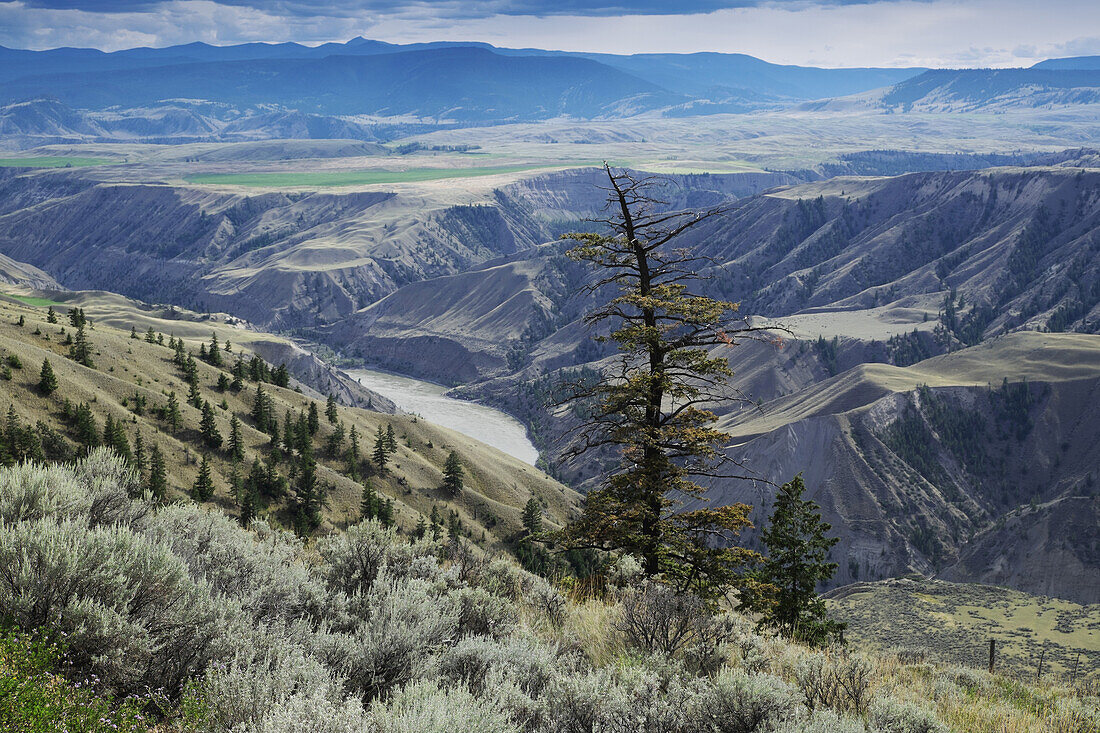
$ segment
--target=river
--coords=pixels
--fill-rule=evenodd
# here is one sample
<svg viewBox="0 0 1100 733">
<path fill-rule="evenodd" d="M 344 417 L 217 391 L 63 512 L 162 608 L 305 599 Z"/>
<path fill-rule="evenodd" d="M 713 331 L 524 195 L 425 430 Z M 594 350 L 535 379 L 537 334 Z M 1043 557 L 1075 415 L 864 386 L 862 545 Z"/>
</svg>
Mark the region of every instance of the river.
<svg viewBox="0 0 1100 733">
<path fill-rule="evenodd" d="M 478 403 L 452 398 L 445 395 L 447 388 L 437 384 L 408 377 L 364 369 L 349 369 L 345 372 L 366 387 L 390 399 L 403 411 L 418 415 L 430 422 L 463 433 L 531 465 L 535 465 L 539 453 L 528 438 L 525 427 L 518 420 L 503 412 Z"/>
</svg>

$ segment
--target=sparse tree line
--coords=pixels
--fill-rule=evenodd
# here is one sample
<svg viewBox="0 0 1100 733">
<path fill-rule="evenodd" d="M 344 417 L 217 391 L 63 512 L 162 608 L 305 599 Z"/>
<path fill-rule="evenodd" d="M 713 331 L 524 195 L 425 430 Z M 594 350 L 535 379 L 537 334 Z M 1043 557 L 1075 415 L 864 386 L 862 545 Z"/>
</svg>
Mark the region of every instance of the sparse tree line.
<svg viewBox="0 0 1100 733">
<path fill-rule="evenodd" d="M 358 428 L 345 429 L 334 395 L 327 395 L 323 416 L 330 427 L 322 432 L 320 407 L 314 400 L 292 414 L 288 407 L 280 419 L 270 388 L 290 388 L 290 375 L 285 363 L 273 368 L 258 355 L 246 356 L 215 335 L 200 345 L 197 358 L 181 338 L 157 332 L 150 326 L 143 335 L 131 326 L 130 338 L 170 349 L 171 359 L 187 388 L 186 399 L 169 389 L 162 404 L 150 405 L 148 396 L 138 390 L 121 402 L 136 416 L 150 413 L 163 423 L 166 432 L 196 447 L 199 457 L 198 473 L 188 492 L 196 502 L 210 502 L 217 493 L 217 476 L 211 458 L 219 456 L 231 464 L 225 479 L 244 525 L 281 502 L 290 523 L 300 534 L 309 534 L 319 527 L 332 485 L 318 475 L 318 457 L 334 463 L 338 472 L 363 485 L 362 518 L 377 519 L 387 526 L 396 524 L 394 500 L 379 496 L 367 475 L 386 474 L 399 446 L 393 424 L 379 425 L 369 455 L 363 456 Z M 89 403 L 74 403 L 64 396 L 66 389 L 47 356 L 40 366 L 37 390 L 41 396 L 60 398 L 58 414 L 78 446 L 75 452 L 60 435 L 41 422 L 35 428 L 21 424 L 12 406 L 7 431 L 0 430 L 0 461 L 6 465 L 25 460 L 69 461 L 99 446 L 109 447 L 134 467 L 142 491 L 162 500 L 167 498 L 171 480 L 162 447 L 108 412 L 101 427 Z M 252 405 L 245 418 L 254 428 L 270 436 L 263 453 L 248 463 L 241 415 L 230 413 L 228 431 L 221 427 L 219 412 L 229 411 L 226 395 L 239 394 Z M 85 329 L 89 322 L 80 307 L 69 311 L 69 322 L 77 331 L 69 352 L 74 361 L 94 369 Z M 444 479 L 440 487 L 445 498 L 456 499 L 462 495 L 463 468 L 456 452 L 451 451 L 443 468 Z M 216 383 L 205 388 L 200 377 L 199 361 L 218 369 Z M 197 427 L 189 427 L 183 409 L 188 405 L 199 412 Z M 58 323 L 56 311 L 47 309 L 47 323 Z M 251 399 L 244 395 L 248 382 L 256 386 Z M 8 361 L 22 367 L 14 355 Z"/>
</svg>

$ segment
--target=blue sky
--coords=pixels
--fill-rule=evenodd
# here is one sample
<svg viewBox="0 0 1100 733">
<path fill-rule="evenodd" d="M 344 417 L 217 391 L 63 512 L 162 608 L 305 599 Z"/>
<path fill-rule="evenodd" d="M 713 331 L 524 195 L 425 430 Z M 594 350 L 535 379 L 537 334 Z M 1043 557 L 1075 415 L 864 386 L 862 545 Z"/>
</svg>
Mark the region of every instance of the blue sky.
<svg viewBox="0 0 1100 733">
<path fill-rule="evenodd" d="M 607 2 L 576 0 L 485 0 L 476 3 L 457 0 L 131 0 L 0 0 L 0 46 L 40 49 L 66 45 L 114 50 L 138 46 L 161 46 L 198 41 L 222 45 L 247 41 L 295 41 L 312 44 L 361 36 L 394 42 L 441 40 L 478 40 L 505 46 L 626 53 L 718 51 L 748 53 L 774 62 L 827 66 L 1025 66 L 1047 57 L 1100 54 L 1100 0 L 711 0 Z"/>
</svg>

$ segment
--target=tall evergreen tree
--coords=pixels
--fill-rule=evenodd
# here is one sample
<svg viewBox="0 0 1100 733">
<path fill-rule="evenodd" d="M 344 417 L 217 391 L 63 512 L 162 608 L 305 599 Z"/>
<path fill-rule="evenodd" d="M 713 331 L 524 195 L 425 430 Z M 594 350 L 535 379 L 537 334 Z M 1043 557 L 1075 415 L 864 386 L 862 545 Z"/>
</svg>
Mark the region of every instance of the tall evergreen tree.
<svg viewBox="0 0 1100 733">
<path fill-rule="evenodd" d="M 236 461 L 241 461 L 244 457 L 243 441 L 241 433 L 241 428 L 240 421 L 236 415 L 233 415 L 230 424 L 230 433 L 228 441 L 228 450 L 231 460 Z"/>
<path fill-rule="evenodd" d="M 346 471 L 349 477 L 358 481 L 360 468 L 359 469 L 360 461 L 359 436 L 356 428 L 353 424 L 350 434 L 350 445 L 346 454 L 347 466 Z"/>
<path fill-rule="evenodd" d="M 146 461 L 144 440 L 140 430 L 136 430 L 134 437 L 134 449 L 133 453 L 134 457 L 134 467 L 140 480 L 145 469 L 145 465 Z"/>
<path fill-rule="evenodd" d="M 212 407 L 208 401 L 204 400 L 202 403 L 202 415 L 200 423 L 200 431 L 203 442 L 209 448 L 213 450 L 220 448 L 223 442 L 223 438 L 217 428 L 214 412 Z"/>
<path fill-rule="evenodd" d="M 56 324 L 58 321 L 56 313 L 53 307 L 49 306 L 47 313 L 47 322 L 50 324 Z"/>
<path fill-rule="evenodd" d="M 543 517 L 541 505 L 534 497 L 531 497 L 526 504 L 522 516 L 522 523 L 528 535 L 533 536 L 538 536 L 542 531 L 542 521 Z"/>
<path fill-rule="evenodd" d="M 223 364 L 219 342 L 216 333 L 212 333 L 212 336 L 209 348 L 207 351 L 207 361 L 214 366 L 219 367 Z"/>
<path fill-rule="evenodd" d="M 150 470 L 147 487 L 149 492 L 154 498 L 162 500 L 167 496 L 167 473 L 164 458 L 160 450 L 158 445 L 154 443 L 150 451 Z"/>
<path fill-rule="evenodd" d="M 89 406 L 87 403 L 81 403 L 75 408 L 73 420 L 77 441 L 87 448 L 92 448 L 100 445 L 98 426 Z"/>
<path fill-rule="evenodd" d="M 145 337 L 145 342 L 150 344 L 154 344 L 157 342 L 156 333 L 151 325 L 149 326 L 146 332 Z"/>
<path fill-rule="evenodd" d="M 307 423 L 309 436 L 317 435 L 320 425 L 318 408 L 316 402 L 310 401 L 309 405 Z"/>
<path fill-rule="evenodd" d="M 256 428 L 267 433 L 269 416 L 267 409 L 267 401 L 262 384 L 257 384 L 256 393 L 253 400 L 251 412 L 251 416 Z"/>
<path fill-rule="evenodd" d="M 360 507 L 361 511 L 361 517 L 364 521 L 378 518 L 379 500 L 372 481 L 368 478 L 363 484 Z"/>
<path fill-rule="evenodd" d="M 256 516 L 256 497 L 253 491 L 245 487 L 241 492 L 238 500 L 239 506 L 239 523 L 246 528 L 252 523 Z"/>
<path fill-rule="evenodd" d="M 53 370 L 48 358 L 44 358 L 40 372 L 40 379 L 38 385 L 38 389 L 43 395 L 48 396 L 57 390 L 58 386 L 58 380 Z"/>
<path fill-rule="evenodd" d="M 289 381 L 290 375 L 285 363 L 281 363 L 271 374 L 271 382 L 277 386 L 285 388 L 289 386 Z"/>
<path fill-rule="evenodd" d="M 453 497 L 457 497 L 461 495 L 463 487 L 463 466 L 456 452 L 452 449 L 447 458 L 443 470 L 443 485 L 442 487 L 447 494 Z"/>
<path fill-rule="evenodd" d="M 178 430 L 182 422 L 180 407 L 174 391 L 169 391 L 167 405 L 165 412 L 165 419 L 172 433 L 175 434 Z"/>
<path fill-rule="evenodd" d="M 335 397 L 331 393 L 327 395 L 326 411 L 325 409 L 326 417 L 329 423 L 335 425 L 338 421 L 338 416 L 337 403 Z"/>
<path fill-rule="evenodd" d="M 92 348 L 88 339 L 85 328 L 85 324 L 82 319 L 77 329 L 74 342 L 70 349 L 70 358 L 82 365 L 90 368 L 94 368 L 94 362 L 91 357 L 91 352 Z"/>
<path fill-rule="evenodd" d="M 392 424 L 388 423 L 386 430 L 386 449 L 391 455 L 397 452 L 398 448 L 395 432 Z"/>
<path fill-rule="evenodd" d="M 305 452 L 300 456 L 297 474 L 294 485 L 293 507 L 295 528 L 299 535 L 307 535 L 317 528 L 321 522 L 321 511 L 324 501 L 325 489 L 316 476 L 316 463 L 311 448 L 307 444 Z"/>
<path fill-rule="evenodd" d="M 334 458 L 339 457 L 345 438 L 345 431 L 343 423 L 337 423 L 335 428 L 326 440 L 326 452 L 329 457 Z"/>
<path fill-rule="evenodd" d="M 571 398 L 583 405 L 587 417 L 567 455 L 574 456 L 592 449 L 618 449 L 620 460 L 603 485 L 587 494 L 582 516 L 556 536 L 568 548 L 597 548 L 637 555 L 647 577 L 659 576 L 678 591 L 690 591 L 709 599 L 717 598 L 744 581 L 744 571 L 759 555 L 734 544 L 739 531 L 749 525 L 749 507 L 740 504 L 690 510 L 685 503 L 706 498 L 698 477 L 739 477 L 747 473 L 722 450 L 730 437 L 714 427 L 717 417 L 705 407 L 729 398 L 732 372 L 724 355 L 712 354 L 714 347 L 731 346 L 761 330 L 735 318 L 738 305 L 690 292 L 706 262 L 677 241 L 680 235 L 721 212 L 673 211 L 656 198 L 662 184 L 656 179 L 639 179 L 606 167 L 609 216 L 600 221 L 609 232 L 568 234 L 578 244 L 568 253 L 572 259 L 592 265 L 598 274 L 588 292 L 615 294 L 586 317 L 590 326 L 611 330 L 608 338 L 619 346 L 616 367 L 573 387 Z"/>
<path fill-rule="evenodd" d="M 189 391 L 187 402 L 198 409 L 201 409 L 204 401 L 199 390 L 197 375 L 196 377 L 188 379 Z"/>
<path fill-rule="evenodd" d="M 767 558 L 755 575 L 763 584 L 742 594 L 742 606 L 761 615 L 757 626 L 774 628 L 785 636 L 813 645 L 823 645 L 841 637 L 845 625 L 829 618 L 823 601 L 817 593 L 817 586 L 833 577 L 838 564 L 828 561 L 829 550 L 839 541 L 837 537 L 828 537 L 831 526 L 823 521 L 815 503 L 802 497 L 805 490 L 803 478 L 799 475 L 779 489 L 768 526 L 760 535 L 767 550 Z"/>
<path fill-rule="evenodd" d="M 378 515 L 378 519 L 382 526 L 388 528 L 393 526 L 395 522 L 395 514 L 394 503 L 392 499 L 385 499 L 379 503 Z"/>
<path fill-rule="evenodd" d="M 191 496 L 193 500 L 200 503 L 209 501 L 214 496 L 214 486 L 210 467 L 208 461 L 207 454 L 203 453 L 199 471 L 196 480 L 191 489 Z"/>
<path fill-rule="evenodd" d="M 387 447 L 386 437 L 383 428 L 379 424 L 371 458 L 377 467 L 379 471 L 384 473 L 389 459 L 389 451 Z"/>
<path fill-rule="evenodd" d="M 111 448 L 119 455 L 132 463 L 133 461 L 133 456 L 126 433 L 121 421 L 116 421 L 110 413 L 108 413 L 104 424 L 103 435 L 103 442 L 106 446 Z"/>
</svg>

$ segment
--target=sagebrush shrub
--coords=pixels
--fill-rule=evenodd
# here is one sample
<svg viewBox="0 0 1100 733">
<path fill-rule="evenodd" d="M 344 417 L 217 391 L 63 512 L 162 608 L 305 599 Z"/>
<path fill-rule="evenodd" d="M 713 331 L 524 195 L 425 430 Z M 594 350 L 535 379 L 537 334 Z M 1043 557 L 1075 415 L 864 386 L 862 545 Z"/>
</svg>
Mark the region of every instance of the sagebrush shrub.
<svg viewBox="0 0 1100 733">
<path fill-rule="evenodd" d="M 254 623 L 283 623 L 303 618 L 319 618 L 326 615 L 326 592 L 323 584 L 310 575 L 303 558 L 303 544 L 291 532 L 273 530 L 263 522 L 254 522 L 250 531 L 242 530 L 233 520 L 218 512 L 191 505 L 176 505 L 163 508 L 148 520 L 143 532 L 167 547 L 186 563 L 191 574 L 208 582 L 213 591 L 239 604 Z"/>
<path fill-rule="evenodd" d="M 300 707 L 300 703 L 290 703 L 291 698 L 306 693 L 312 700 L 307 706 L 316 707 L 322 699 L 328 701 L 336 711 L 344 698 L 343 683 L 289 637 L 296 636 L 289 628 L 259 628 L 247 636 L 247 642 L 240 645 L 229 663 L 216 663 L 209 668 L 199 687 L 205 707 L 204 725 L 213 730 L 231 730 L 239 727 L 252 728 L 272 727 L 272 710 Z"/>
<path fill-rule="evenodd" d="M 581 675 L 571 675 L 557 678 L 549 685 L 543 698 L 544 712 L 543 730 L 549 733 L 675 733 L 686 730 L 691 691 L 674 680 L 671 685 L 649 670 L 632 670 L 624 674 L 604 668 Z"/>
<path fill-rule="evenodd" d="M 324 561 L 323 575 L 330 589 L 351 596 L 369 592 L 380 572 L 386 567 L 390 578 L 435 578 L 438 573 L 434 544 L 424 541 L 411 544 L 397 536 L 396 528 L 385 528 L 379 521 L 369 520 L 349 528 L 345 532 L 331 535 L 318 542 L 317 550 Z"/>
<path fill-rule="evenodd" d="M 367 700 L 376 698 L 423 675 L 430 667 L 432 653 L 457 636 L 458 613 L 454 605 L 436 586 L 417 578 L 392 579 L 383 568 L 367 593 L 357 596 L 353 605 L 362 621 L 350 632 L 321 632 L 315 637 L 316 649 L 330 669 L 337 670 L 346 677 L 348 686 Z"/>
<path fill-rule="evenodd" d="M 554 627 L 560 627 L 566 619 L 568 606 L 565 597 L 556 588 L 543 578 L 535 576 L 526 597 L 528 604 Z"/>
<path fill-rule="evenodd" d="M 229 623 L 229 608 L 212 600 L 209 587 L 192 579 L 182 561 L 161 545 L 118 526 L 90 528 L 71 519 L 61 523 L 46 519 L 0 527 L 0 606 L 12 623 L 27 629 L 43 627 L 65 633 L 73 662 L 80 668 L 93 671 L 119 692 L 162 687 L 175 695 L 186 678 L 203 668 L 224 640 L 223 631 Z"/>
<path fill-rule="evenodd" d="M 459 733 L 465 731 L 484 733 L 519 733 L 519 728 L 499 704 L 489 699 L 476 697 L 463 688 L 441 688 L 433 681 L 420 681 L 401 688 L 387 703 L 375 702 L 370 710 L 373 727 L 369 729 L 383 733 Z"/>
<path fill-rule="evenodd" d="M 538 697 L 555 675 L 564 674 L 573 667 L 573 661 L 562 657 L 561 652 L 556 646 L 523 636 L 513 636 L 504 640 L 484 637 L 469 637 L 460 641 L 441 655 L 439 669 L 441 677 L 452 682 L 465 684 L 472 690 L 479 693 L 485 689 L 486 681 L 497 673 L 510 680 L 526 694 L 532 697 Z"/>
<path fill-rule="evenodd" d="M 801 720 L 807 712 L 802 695 L 791 685 L 776 677 L 764 674 L 748 674 L 738 671 L 724 670 L 707 686 L 694 702 L 692 720 L 696 730 L 707 730 L 716 733 L 755 733 L 759 731 L 769 731 L 779 726 Z"/>
<path fill-rule="evenodd" d="M 875 729 L 881 733 L 948 733 L 949 729 L 940 722 L 931 711 L 912 703 L 899 701 L 891 697 L 882 697 L 874 699 L 869 708 L 869 718 Z"/>
<path fill-rule="evenodd" d="M 28 462 L 0 471 L 0 521 L 11 523 L 50 517 L 58 521 L 78 520 L 90 527 L 113 524 L 133 526 L 150 511 L 148 505 L 130 498 L 136 493 L 137 479 L 131 466 L 107 448 L 96 448 L 73 466 L 52 465 L 46 466 Z"/>
<path fill-rule="evenodd" d="M 511 600 L 493 594 L 483 588 L 460 588 L 451 594 L 458 611 L 458 633 L 464 636 L 490 636 L 501 638 L 511 633 L 515 626 L 518 616 L 515 605 Z"/>
</svg>

